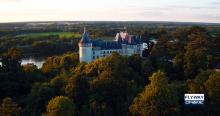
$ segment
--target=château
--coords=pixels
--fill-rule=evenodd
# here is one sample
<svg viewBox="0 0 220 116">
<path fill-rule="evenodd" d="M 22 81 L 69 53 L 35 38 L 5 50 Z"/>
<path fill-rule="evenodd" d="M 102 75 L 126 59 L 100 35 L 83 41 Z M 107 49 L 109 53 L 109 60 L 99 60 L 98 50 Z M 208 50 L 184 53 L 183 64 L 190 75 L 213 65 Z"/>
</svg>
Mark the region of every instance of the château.
<svg viewBox="0 0 220 116">
<path fill-rule="evenodd" d="M 81 39 L 79 43 L 79 56 L 80 62 L 90 62 L 98 58 L 108 56 L 112 54 L 112 52 L 116 52 L 122 55 L 130 56 L 134 54 L 140 54 L 141 57 L 142 55 L 142 53 L 144 49 L 143 46 L 143 42 L 141 41 L 141 37 L 137 35 L 129 35 L 126 29 L 117 33 L 115 37 L 112 41 L 108 41 L 97 39 L 92 39 L 90 38 L 88 33 L 84 27 L 84 32 Z"/>
</svg>

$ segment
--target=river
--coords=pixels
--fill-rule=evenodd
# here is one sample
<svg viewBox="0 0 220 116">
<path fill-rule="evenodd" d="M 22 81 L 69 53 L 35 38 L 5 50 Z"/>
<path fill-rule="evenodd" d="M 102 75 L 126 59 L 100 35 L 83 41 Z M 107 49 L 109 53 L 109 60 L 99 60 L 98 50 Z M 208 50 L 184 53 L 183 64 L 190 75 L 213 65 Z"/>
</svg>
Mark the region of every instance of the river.
<svg viewBox="0 0 220 116">
<path fill-rule="evenodd" d="M 45 59 L 41 58 L 42 59 L 37 58 L 39 59 L 35 58 L 23 58 L 21 62 L 21 65 L 24 65 L 32 63 L 33 64 L 37 66 L 37 68 L 41 68 L 43 64 L 45 61 Z M 1 65 L 2 65 L 1 61 L 0 64 Z"/>
<path fill-rule="evenodd" d="M 22 59 L 21 65 L 31 64 L 29 63 L 31 63 L 35 65 L 39 68 L 41 68 L 43 64 L 45 61 L 45 59 L 41 59 L 31 58 L 26 58 Z"/>
</svg>

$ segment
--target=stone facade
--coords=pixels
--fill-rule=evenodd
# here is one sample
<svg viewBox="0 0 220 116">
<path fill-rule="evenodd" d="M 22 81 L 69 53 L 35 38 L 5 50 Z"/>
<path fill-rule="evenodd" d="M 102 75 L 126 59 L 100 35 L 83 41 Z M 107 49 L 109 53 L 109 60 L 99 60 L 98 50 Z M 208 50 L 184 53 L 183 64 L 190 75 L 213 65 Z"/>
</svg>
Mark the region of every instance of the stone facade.
<svg viewBox="0 0 220 116">
<path fill-rule="evenodd" d="M 144 50 L 142 41 L 140 36 L 130 35 L 126 32 L 128 31 L 122 31 L 116 34 L 115 39 L 114 37 L 113 41 L 106 41 L 98 39 L 90 39 L 88 32 L 84 29 L 84 34 L 83 32 L 82 38 L 79 43 L 79 56 L 80 62 L 90 62 L 98 58 L 108 56 L 112 54 L 112 52 L 116 52 L 122 55 L 125 55 L 130 56 L 134 54 L 140 54 L 141 57 L 142 55 L 143 50 Z"/>
</svg>

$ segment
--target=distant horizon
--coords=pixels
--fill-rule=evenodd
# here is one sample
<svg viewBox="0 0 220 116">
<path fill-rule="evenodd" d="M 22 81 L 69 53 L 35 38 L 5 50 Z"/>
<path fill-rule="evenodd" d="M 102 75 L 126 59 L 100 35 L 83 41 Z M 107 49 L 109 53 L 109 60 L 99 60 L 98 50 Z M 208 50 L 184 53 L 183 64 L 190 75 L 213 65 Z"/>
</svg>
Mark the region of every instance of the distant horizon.
<svg viewBox="0 0 220 116">
<path fill-rule="evenodd" d="M 161 20 L 160 22 L 159 20 L 151 21 L 153 20 L 149 21 L 151 20 L 147 21 L 149 20 L 143 21 L 145 20 L 141 21 L 143 20 L 48 20 L 42 21 L 44 20 L 40 21 L 41 20 L 37 21 L 23 21 L 9 22 L 11 21 L 7 22 L 0 22 L 0 24 L 11 23 L 42 23 L 46 22 L 44 23 L 51 22 L 145 22 L 160 23 L 193 23 L 208 24 L 220 24 L 220 21 L 219 23 L 217 22 L 196 22 L 196 21 L 194 22 L 190 21 L 192 22 L 188 21 L 165 21 Z"/>
</svg>

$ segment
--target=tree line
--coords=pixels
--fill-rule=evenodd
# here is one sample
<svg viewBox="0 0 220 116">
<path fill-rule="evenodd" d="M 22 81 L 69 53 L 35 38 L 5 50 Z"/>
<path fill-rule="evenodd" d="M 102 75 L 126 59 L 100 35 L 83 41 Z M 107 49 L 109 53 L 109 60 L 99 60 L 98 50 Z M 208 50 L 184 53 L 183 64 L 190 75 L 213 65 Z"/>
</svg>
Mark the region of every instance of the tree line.
<svg viewBox="0 0 220 116">
<path fill-rule="evenodd" d="M 154 116 L 163 115 L 167 116 L 174 115 L 218 115 L 220 100 L 220 73 L 214 69 L 219 62 L 219 36 L 213 36 L 204 28 L 196 27 L 190 28 L 182 28 L 177 30 L 171 34 L 164 30 L 158 35 L 157 44 L 153 46 L 145 58 L 140 57 L 137 53 L 131 56 L 122 56 L 117 53 L 113 53 L 110 57 L 101 58 L 89 63 L 79 63 L 78 53 L 69 52 L 62 55 L 48 57 L 42 68 L 38 69 L 34 64 L 28 64 L 21 67 L 21 51 L 16 48 L 10 49 L 1 55 L 1 60 L 2 64 L 0 68 L 0 98 L 1 102 L 0 109 L 0 115 L 7 115 L 12 116 L 16 115 L 33 116 L 71 116 L 75 115 L 80 116 L 110 116 L 114 115 L 119 116 L 123 115 L 128 116 Z M 205 93 L 205 107 L 184 107 L 184 93 Z"/>
</svg>

